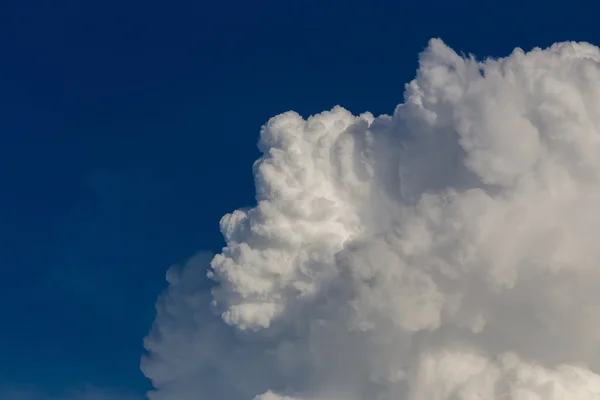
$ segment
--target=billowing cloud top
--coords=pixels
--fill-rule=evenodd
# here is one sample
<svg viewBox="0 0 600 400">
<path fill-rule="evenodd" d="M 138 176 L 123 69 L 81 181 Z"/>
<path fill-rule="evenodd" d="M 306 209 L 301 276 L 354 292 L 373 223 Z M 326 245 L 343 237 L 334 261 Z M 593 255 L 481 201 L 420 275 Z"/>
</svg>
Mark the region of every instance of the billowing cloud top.
<svg viewBox="0 0 600 400">
<path fill-rule="evenodd" d="M 600 399 L 600 267 L 600 49 L 585 43 L 564 43 L 526 53 L 517 48 L 509 57 L 482 61 L 458 55 L 439 40 L 432 40 L 421 56 L 416 79 L 406 85 L 405 98 L 391 116 L 352 115 L 340 106 L 306 119 L 291 111 L 273 118 L 262 128 L 259 146 L 264 156 L 254 164 L 257 198 L 256 208 L 233 211 L 220 221 L 227 246 L 211 260 L 209 275 L 218 283 L 210 294 L 200 288 L 209 261 L 201 255 L 168 272 L 169 288 L 159 301 L 155 327 L 145 342 L 149 353 L 141 366 L 156 387 L 151 400 L 391 400 Z"/>
</svg>

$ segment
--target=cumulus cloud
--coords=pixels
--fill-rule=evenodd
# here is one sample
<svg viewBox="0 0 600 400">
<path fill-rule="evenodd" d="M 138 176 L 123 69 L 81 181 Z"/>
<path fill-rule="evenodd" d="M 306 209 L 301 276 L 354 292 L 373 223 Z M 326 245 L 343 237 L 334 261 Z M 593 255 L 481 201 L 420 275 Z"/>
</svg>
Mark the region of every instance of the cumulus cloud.
<svg viewBox="0 0 600 400">
<path fill-rule="evenodd" d="M 264 155 L 254 164 L 257 204 L 254 208 L 235 210 L 220 221 L 227 247 L 211 259 L 204 254 L 168 271 L 169 286 L 158 302 L 155 325 L 145 342 L 148 353 L 141 366 L 156 388 L 149 396 L 153 400 L 227 399 L 232 400 L 353 400 L 600 399 L 600 245 L 600 49 L 585 43 L 561 43 L 527 52 L 517 49 L 506 58 L 479 60 L 457 54 L 440 40 L 432 40 L 421 54 L 416 78 L 406 86 L 403 103 L 390 116 L 354 115 L 339 106 L 306 119 L 291 111 L 273 118 L 261 129 L 259 147 Z M 201 286 L 207 267 L 215 285 L 210 293 Z"/>
</svg>

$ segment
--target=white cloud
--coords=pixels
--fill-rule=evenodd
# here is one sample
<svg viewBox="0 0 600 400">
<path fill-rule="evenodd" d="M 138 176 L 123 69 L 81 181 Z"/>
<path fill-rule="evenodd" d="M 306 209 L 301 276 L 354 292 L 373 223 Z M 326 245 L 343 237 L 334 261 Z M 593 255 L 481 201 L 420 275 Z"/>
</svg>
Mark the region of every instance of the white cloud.
<svg viewBox="0 0 600 400">
<path fill-rule="evenodd" d="M 149 353 L 141 366 L 156 388 L 151 400 L 248 399 L 361 400 L 600 399 L 600 271 L 598 267 L 600 227 L 600 49 L 586 43 L 564 43 L 526 53 L 517 48 L 509 57 L 482 61 L 458 55 L 439 40 L 432 40 L 421 56 L 416 79 L 406 86 L 405 100 L 391 116 L 353 115 L 340 107 L 305 120 L 292 111 L 271 119 L 262 129 L 259 146 L 264 155 L 254 166 L 258 203 L 255 208 L 236 211 L 222 218 L 221 229 L 228 245 L 210 261 L 211 274 L 219 284 L 210 294 L 200 287 L 209 260 L 204 255 L 168 272 L 169 288 L 159 301 L 155 327 L 145 342 Z"/>
</svg>

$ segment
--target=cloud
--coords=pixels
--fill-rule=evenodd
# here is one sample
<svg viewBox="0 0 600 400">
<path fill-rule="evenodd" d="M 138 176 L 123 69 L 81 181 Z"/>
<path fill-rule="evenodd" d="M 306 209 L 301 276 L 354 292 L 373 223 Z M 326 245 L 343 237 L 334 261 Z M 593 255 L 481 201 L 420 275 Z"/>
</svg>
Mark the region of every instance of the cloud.
<svg viewBox="0 0 600 400">
<path fill-rule="evenodd" d="M 150 395 L 151 400 L 229 399 L 380 400 L 570 399 L 583 400 L 600 399 L 600 269 L 596 266 L 600 256 L 600 115 L 600 49 L 585 43 L 561 43 L 526 53 L 518 48 L 507 58 L 483 60 L 460 56 L 439 40 L 432 40 L 421 56 L 416 78 L 406 86 L 404 99 L 391 116 L 352 115 L 340 106 L 306 119 L 291 111 L 272 118 L 261 130 L 259 147 L 264 156 L 254 164 L 257 206 L 227 214 L 220 223 L 227 246 L 210 261 L 209 274 L 217 283 L 210 293 L 201 287 L 209 259 L 203 254 L 168 272 L 169 288 L 158 301 L 155 325 L 145 342 L 148 353 L 141 366 L 156 388 Z"/>
</svg>

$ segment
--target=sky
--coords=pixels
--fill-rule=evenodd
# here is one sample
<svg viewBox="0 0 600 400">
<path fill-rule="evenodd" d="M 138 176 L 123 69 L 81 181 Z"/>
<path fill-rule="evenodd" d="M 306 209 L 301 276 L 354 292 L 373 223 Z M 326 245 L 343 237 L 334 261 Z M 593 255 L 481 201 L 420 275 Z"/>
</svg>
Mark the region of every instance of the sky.
<svg viewBox="0 0 600 400">
<path fill-rule="evenodd" d="M 419 57 L 431 38 L 440 38 L 459 54 L 475 53 L 478 58 L 508 56 L 516 46 L 526 50 L 568 40 L 600 44 L 600 37 L 589 2 L 572 1 L 556 7 L 537 1 L 488 4 L 472 1 L 395 2 L 391 1 L 214 2 L 182 1 L 73 1 L 9 0 L 0 4 L 0 194 L 0 314 L 0 389 L 17 399 L 138 399 L 153 386 L 140 369 L 143 341 L 155 320 L 157 296 L 167 287 L 166 270 L 201 251 L 219 253 L 226 242 L 218 227 L 222 215 L 256 203 L 252 164 L 261 155 L 257 146 L 262 126 L 272 117 L 292 109 L 305 117 L 339 105 L 356 115 L 368 111 L 374 115 L 391 114 L 402 100 L 406 84 L 415 78 Z M 199 276 L 197 285 L 209 287 L 209 280 Z M 256 323 L 238 316 L 235 324 Z"/>
</svg>

